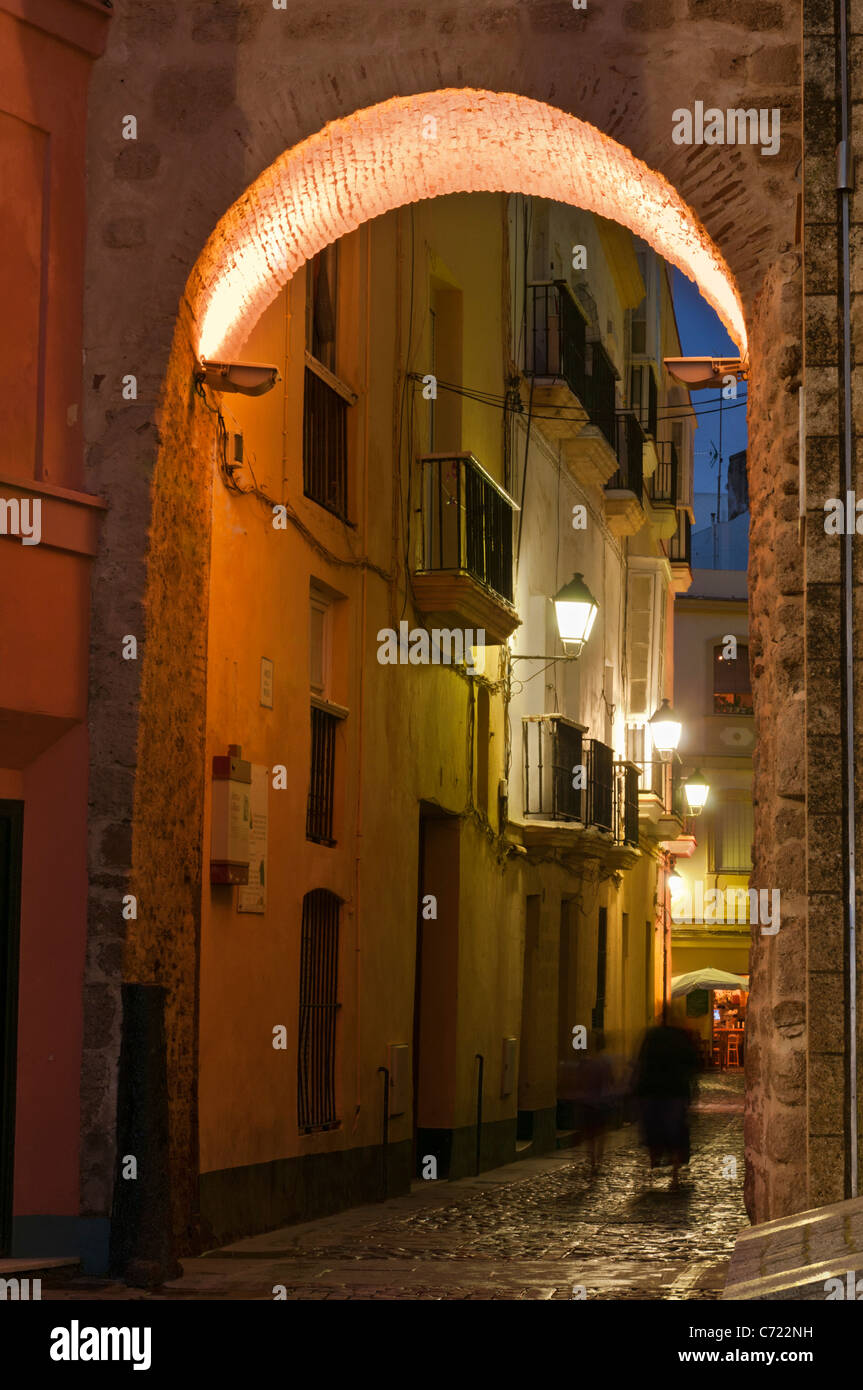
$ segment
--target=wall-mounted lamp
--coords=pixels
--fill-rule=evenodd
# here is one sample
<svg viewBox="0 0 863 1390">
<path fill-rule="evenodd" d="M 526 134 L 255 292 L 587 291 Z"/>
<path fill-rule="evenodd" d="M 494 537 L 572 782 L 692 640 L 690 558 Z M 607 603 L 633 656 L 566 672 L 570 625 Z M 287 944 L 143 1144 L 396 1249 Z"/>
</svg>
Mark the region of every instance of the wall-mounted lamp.
<svg viewBox="0 0 863 1390">
<path fill-rule="evenodd" d="M 195 380 L 207 385 L 216 392 L 238 393 L 248 396 L 259 396 L 266 393 L 281 379 L 278 367 L 266 364 L 211 362 L 203 359 L 195 373 Z"/>
<path fill-rule="evenodd" d="M 746 379 L 748 375 L 748 364 L 740 358 L 720 358 L 709 356 L 699 357 L 663 358 L 664 364 L 672 377 L 689 388 L 694 390 L 724 386 L 726 377 L 733 376 L 739 379 Z"/>
<path fill-rule="evenodd" d="M 709 785 L 700 770 L 696 770 L 684 783 L 683 788 L 690 814 L 697 817 L 705 806 L 709 793 Z"/>
<path fill-rule="evenodd" d="M 674 870 L 668 875 L 667 884 L 669 890 L 672 898 L 678 896 L 682 893 L 684 886 L 684 881 L 681 875 Z"/>
<path fill-rule="evenodd" d="M 682 732 L 682 723 L 666 697 L 648 722 L 651 730 L 652 740 L 663 761 L 670 761 L 678 746 Z"/>
<path fill-rule="evenodd" d="M 598 611 L 598 604 L 586 584 L 581 573 L 577 573 L 570 582 L 563 587 L 553 599 L 560 638 L 566 653 L 563 657 L 531 656 L 524 654 L 512 654 L 512 659 L 541 660 L 549 661 L 577 659 L 590 636 Z"/>
<path fill-rule="evenodd" d="M 598 611 L 598 605 L 580 573 L 576 573 L 571 581 L 559 591 L 554 600 L 559 632 L 564 648 L 577 657 L 590 636 Z"/>
</svg>

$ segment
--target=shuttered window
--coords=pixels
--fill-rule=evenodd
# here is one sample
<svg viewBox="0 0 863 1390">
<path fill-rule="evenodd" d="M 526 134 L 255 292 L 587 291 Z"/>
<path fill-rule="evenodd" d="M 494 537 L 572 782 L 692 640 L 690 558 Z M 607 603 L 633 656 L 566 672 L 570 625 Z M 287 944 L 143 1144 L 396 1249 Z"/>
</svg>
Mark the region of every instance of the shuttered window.
<svg viewBox="0 0 863 1390">
<path fill-rule="evenodd" d="M 753 808 L 751 802 L 743 800 L 731 800 L 717 803 L 713 812 L 711 844 L 712 855 L 711 872 L 749 873 L 752 867 L 751 850 L 753 838 Z"/>
</svg>

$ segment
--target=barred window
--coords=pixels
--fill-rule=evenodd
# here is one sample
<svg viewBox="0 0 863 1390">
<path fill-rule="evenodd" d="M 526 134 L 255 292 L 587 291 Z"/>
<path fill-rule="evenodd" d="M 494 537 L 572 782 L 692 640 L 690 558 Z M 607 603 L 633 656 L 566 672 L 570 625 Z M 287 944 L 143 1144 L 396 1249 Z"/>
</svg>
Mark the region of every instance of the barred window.
<svg viewBox="0 0 863 1390">
<path fill-rule="evenodd" d="M 303 905 L 300 966 L 298 1061 L 298 1125 L 303 1132 L 337 1126 L 335 1084 L 336 1026 L 339 1004 L 337 999 L 340 901 L 336 895 L 325 889 L 315 889 L 304 896 Z"/>
</svg>

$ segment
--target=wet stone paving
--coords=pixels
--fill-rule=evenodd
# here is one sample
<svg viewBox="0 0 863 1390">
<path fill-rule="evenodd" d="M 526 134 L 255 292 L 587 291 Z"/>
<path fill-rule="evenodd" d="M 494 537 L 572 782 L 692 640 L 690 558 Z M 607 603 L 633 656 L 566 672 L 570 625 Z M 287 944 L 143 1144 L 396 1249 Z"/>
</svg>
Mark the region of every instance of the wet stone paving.
<svg viewBox="0 0 863 1390">
<path fill-rule="evenodd" d="M 79 1278 L 43 1298 L 274 1299 L 274 1289 L 289 1300 L 589 1299 L 615 1300 L 718 1299 L 736 1235 L 748 1224 L 743 1204 L 742 1074 L 702 1078 L 698 1105 L 692 1117 L 692 1157 L 677 1193 L 670 1191 L 670 1169 L 663 1168 L 649 1182 L 646 1159 L 633 1124 L 611 1132 L 600 1171 L 592 1177 L 585 1149 L 568 1149 L 452 1183 L 415 1183 L 410 1194 L 241 1241 L 184 1264 L 184 1276 L 152 1294 Z"/>
</svg>

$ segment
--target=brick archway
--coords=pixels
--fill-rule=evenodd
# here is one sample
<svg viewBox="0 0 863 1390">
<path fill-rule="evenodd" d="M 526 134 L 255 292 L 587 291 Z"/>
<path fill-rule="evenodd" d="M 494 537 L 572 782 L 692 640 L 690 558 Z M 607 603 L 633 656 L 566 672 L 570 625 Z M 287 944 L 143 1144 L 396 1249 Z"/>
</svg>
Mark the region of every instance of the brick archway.
<svg viewBox="0 0 863 1390">
<path fill-rule="evenodd" d="M 105 1223 L 111 1207 L 121 980 L 161 983 L 167 991 L 173 1232 L 180 1252 L 196 1248 L 196 984 L 204 795 L 203 740 L 211 473 L 191 381 L 199 351 L 236 353 L 243 332 L 218 319 L 214 292 L 238 252 L 230 231 L 279 214 L 264 198 L 266 171 L 352 129 L 351 115 L 393 104 L 416 120 L 417 193 L 406 174 L 393 206 L 451 190 L 436 185 L 415 103 L 466 88 L 485 93 L 477 114 L 489 114 L 493 92 L 511 92 L 522 110 L 552 111 L 574 152 L 589 132 L 605 155 L 611 145 L 656 180 L 648 189 L 673 215 L 677 237 L 662 245 L 639 220 L 633 227 L 690 274 L 696 256 L 707 257 L 700 281 L 752 361 L 750 487 L 753 510 L 753 661 L 761 693 L 756 822 L 761 849 L 754 883 L 776 884 L 777 843 L 786 843 L 789 925 L 771 962 L 755 965 L 779 999 L 788 995 L 788 961 L 804 954 L 805 904 L 795 821 L 799 787 L 778 781 L 777 737 L 800 741 L 802 712 L 787 665 L 774 660 L 775 643 L 801 628 L 800 559 L 790 546 L 777 552 L 775 528 L 795 486 L 801 280 L 794 235 L 799 109 L 796 48 L 785 37 L 799 26 L 797 3 L 781 3 L 736 18 L 702 0 L 688 0 L 691 22 L 669 33 L 667 7 L 629 6 L 622 0 L 579 14 L 564 4 L 426 0 L 420 29 L 439 21 L 446 45 L 429 45 L 418 32 L 410 63 L 398 68 L 350 0 L 328 6 L 342 66 L 331 82 L 318 0 L 293 0 L 290 20 L 236 3 L 218 25 L 196 7 L 187 16 L 158 0 L 144 14 L 117 15 L 106 65 L 96 74 L 91 112 L 91 202 L 95 216 L 86 307 L 88 468 L 91 488 L 114 499 L 94 573 L 91 702 L 90 914 L 82 1071 L 81 1214 Z M 783 150 L 774 162 L 750 147 L 690 150 L 670 143 L 671 111 L 708 95 L 718 105 L 782 106 Z M 799 1208 L 804 1106 L 789 1096 L 786 1175 L 778 1184 L 767 1176 L 766 1108 L 760 1103 L 750 1112 L 750 1146 L 760 1156 L 749 1198 L 762 1215 Z M 573 170 L 531 167 L 528 131 L 512 126 L 523 163 L 516 188 L 562 200 L 567 179 L 575 201 L 618 219 L 607 187 L 576 184 Z M 284 252 L 250 272 L 237 323 L 249 326 L 292 271 Z M 116 108 L 116 81 L 130 54 L 123 106 L 148 112 L 138 148 L 104 151 Z M 804 1052 L 792 1032 L 752 1050 L 757 1065 L 786 1071 Z M 287 52 L 273 39 L 281 22 L 306 44 L 315 61 L 286 73 Z M 126 371 L 138 374 L 138 401 L 127 405 L 104 394 Z M 513 150 L 499 146 L 497 182 L 453 187 L 511 187 Z M 164 68 L 164 35 L 180 21 L 191 28 Z M 144 633 L 139 663 L 120 659 L 121 637 Z M 138 895 L 138 919 L 123 921 L 120 900 L 127 891 Z M 573 27 L 591 37 L 574 49 L 563 39 Z M 401 22 L 396 9 L 375 14 L 374 23 Z M 321 245 L 342 231 L 320 228 Z"/>
<path fill-rule="evenodd" d="M 595 127 L 547 104 L 513 94 L 453 88 L 389 100 L 332 123 L 277 159 L 227 212 L 209 238 L 187 286 L 187 297 L 200 323 L 198 346 L 202 356 L 213 359 L 238 353 L 260 315 L 299 266 L 324 247 L 366 222 L 404 204 L 457 192 L 518 192 L 571 204 L 625 225 L 696 282 L 745 356 L 746 336 L 742 303 L 732 272 L 707 232 L 667 179 Z"/>
</svg>

